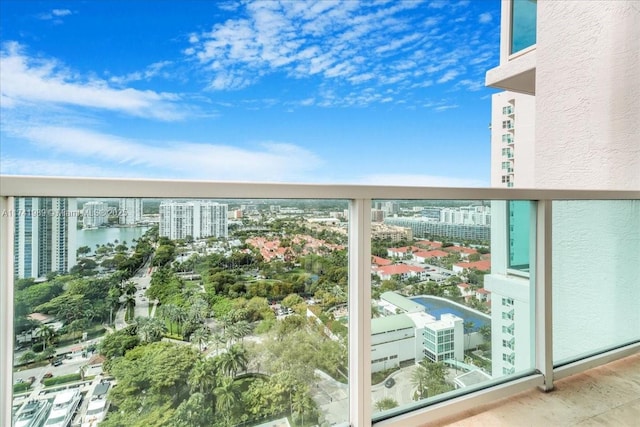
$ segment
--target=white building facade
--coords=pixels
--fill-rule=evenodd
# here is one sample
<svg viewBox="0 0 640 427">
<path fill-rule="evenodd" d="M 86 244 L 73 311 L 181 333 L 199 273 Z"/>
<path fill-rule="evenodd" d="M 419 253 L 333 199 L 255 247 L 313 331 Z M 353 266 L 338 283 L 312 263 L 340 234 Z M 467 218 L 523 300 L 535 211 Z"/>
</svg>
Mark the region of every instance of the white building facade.
<svg viewBox="0 0 640 427">
<path fill-rule="evenodd" d="M 76 236 L 78 213 L 76 198 L 51 198 L 21 197 L 15 199 L 14 212 L 14 277 L 19 278 L 37 278 L 46 276 L 49 272 L 68 272 L 76 263 Z"/>
<path fill-rule="evenodd" d="M 139 198 L 122 198 L 119 202 L 119 224 L 124 225 L 134 225 L 139 223 L 142 221 L 143 211 L 143 200 Z"/>
<path fill-rule="evenodd" d="M 227 219 L 228 209 L 228 205 L 207 201 L 163 201 L 160 205 L 159 211 L 160 215 L 159 232 L 160 236 L 167 237 L 173 240 L 184 239 L 189 236 L 195 239 L 210 237 L 220 237 L 224 238 L 228 237 L 228 224 Z"/>
<path fill-rule="evenodd" d="M 562 2 L 515 0 L 502 1 L 501 64 L 487 73 L 487 85 L 507 90 L 492 97 L 492 185 L 520 188 L 638 190 L 640 185 L 640 82 L 637 72 L 640 66 L 640 11 L 637 2 L 621 1 Z M 554 363 L 565 363 L 617 343 L 640 339 L 640 262 L 640 201 L 613 202 L 564 201 L 553 203 L 552 265 Z M 492 273 L 485 277 L 485 288 L 492 292 L 492 340 L 494 376 L 526 370 L 534 366 L 531 345 L 535 273 L 528 268 L 535 253 L 535 205 L 524 202 L 494 202 L 491 209 L 494 217 L 491 233 Z"/>
<path fill-rule="evenodd" d="M 108 223 L 108 216 L 109 208 L 107 203 L 98 201 L 92 201 L 84 204 L 82 210 L 83 216 L 83 220 L 82 218 L 84 228 L 95 228 L 103 225 Z"/>
</svg>

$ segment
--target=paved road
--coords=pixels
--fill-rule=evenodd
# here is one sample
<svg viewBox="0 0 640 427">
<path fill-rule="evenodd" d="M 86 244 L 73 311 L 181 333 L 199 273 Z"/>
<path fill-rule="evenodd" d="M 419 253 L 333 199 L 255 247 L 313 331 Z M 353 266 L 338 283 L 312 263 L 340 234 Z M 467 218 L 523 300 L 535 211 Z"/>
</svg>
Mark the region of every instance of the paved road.
<svg viewBox="0 0 640 427">
<path fill-rule="evenodd" d="M 312 389 L 313 399 L 317 404 L 323 417 L 323 421 L 329 425 L 340 424 L 347 422 L 349 414 L 348 386 L 335 380 L 327 375 L 317 371 L 316 373 L 319 378 L 316 382 L 317 386 Z M 375 411 L 375 403 L 384 398 L 391 398 L 397 401 L 400 407 L 415 402 L 411 399 L 415 389 L 411 383 L 411 376 L 417 365 L 406 367 L 395 372 L 391 375 L 395 380 L 395 385 L 390 388 L 385 387 L 383 383 L 371 386 L 371 403 Z"/>
<path fill-rule="evenodd" d="M 150 303 L 148 299 L 145 295 L 146 290 L 149 288 L 152 274 L 151 259 L 149 259 L 130 280 L 131 282 L 135 283 L 136 287 L 135 300 L 136 304 L 134 310 L 134 317 L 149 317 L 149 307 Z M 123 306 L 116 314 L 114 324 L 117 331 L 126 327 L 125 316 L 126 308 Z"/>
</svg>

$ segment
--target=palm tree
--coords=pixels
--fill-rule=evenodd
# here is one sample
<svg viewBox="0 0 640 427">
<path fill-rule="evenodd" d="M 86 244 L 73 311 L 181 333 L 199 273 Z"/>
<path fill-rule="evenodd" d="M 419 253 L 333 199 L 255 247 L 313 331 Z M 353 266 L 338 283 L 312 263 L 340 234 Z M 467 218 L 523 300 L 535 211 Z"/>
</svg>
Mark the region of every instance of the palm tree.
<svg viewBox="0 0 640 427">
<path fill-rule="evenodd" d="M 474 322 L 470 321 L 465 321 L 463 324 L 464 333 L 467 339 L 467 343 L 466 347 L 467 349 L 470 345 L 470 341 L 471 337 L 470 335 L 475 325 Z"/>
<path fill-rule="evenodd" d="M 157 318 L 137 317 L 136 320 L 138 325 L 137 334 L 141 341 L 148 343 L 160 341 L 165 333 L 167 329 L 165 323 L 161 320 Z"/>
<path fill-rule="evenodd" d="M 124 285 L 124 293 L 128 295 L 133 295 L 135 294 L 137 290 L 136 285 L 134 282 L 130 281 Z"/>
<path fill-rule="evenodd" d="M 170 334 L 173 334 L 173 326 L 175 317 L 174 313 L 177 307 L 173 304 L 164 304 L 159 307 L 157 311 L 158 315 L 164 319 L 169 321 Z"/>
<path fill-rule="evenodd" d="M 125 303 L 126 311 L 125 320 L 130 319 L 133 317 L 134 309 L 136 304 L 136 300 L 135 295 L 127 294 L 126 297 Z"/>
<path fill-rule="evenodd" d="M 107 303 L 109 307 L 109 318 L 110 324 L 113 324 L 113 311 L 119 307 L 120 303 L 121 289 L 117 286 L 113 286 L 109 288 L 107 299 Z"/>
<path fill-rule="evenodd" d="M 194 297 L 189 299 L 189 305 L 190 303 L 188 314 L 187 316 L 190 321 L 195 324 L 202 323 L 206 317 L 208 317 L 209 312 L 207 303 L 200 297 Z"/>
<path fill-rule="evenodd" d="M 188 316 L 187 310 L 185 308 L 178 306 L 176 306 L 175 310 L 173 313 L 174 318 L 173 319 L 178 325 L 179 329 L 179 333 L 182 334 L 184 321 L 185 322 L 187 320 Z"/>
<path fill-rule="evenodd" d="M 422 399 L 428 396 L 428 385 L 429 381 L 427 369 L 422 365 L 418 365 L 411 375 L 411 382 L 414 387 L 416 387 L 416 394 L 418 399 Z"/>
<path fill-rule="evenodd" d="M 214 394 L 216 398 L 216 410 L 224 417 L 227 424 L 229 423 L 232 411 L 237 400 L 236 389 L 233 378 L 229 377 L 223 377 L 218 386 L 214 390 Z"/>
<path fill-rule="evenodd" d="M 376 402 L 375 406 L 376 410 L 380 412 L 386 410 L 394 408 L 398 406 L 398 402 L 394 399 L 392 398 L 386 397 Z"/>
<path fill-rule="evenodd" d="M 227 329 L 227 335 L 232 339 L 229 341 L 237 341 L 238 339 L 242 339 L 251 332 L 251 326 L 246 320 L 242 320 L 229 326 Z"/>
<path fill-rule="evenodd" d="M 55 330 L 49 325 L 45 324 L 41 324 L 38 329 L 39 335 L 41 336 L 43 344 L 43 352 L 46 348 L 47 344 L 50 344 L 52 339 L 55 335 Z"/>
<path fill-rule="evenodd" d="M 210 358 L 206 358 L 202 359 L 198 359 L 190 373 L 187 381 L 190 387 L 192 393 L 197 391 L 203 394 L 211 394 L 216 385 L 218 376 L 218 370 L 214 359 Z"/>
<path fill-rule="evenodd" d="M 205 326 L 201 326 L 195 330 L 191 335 L 190 339 L 192 343 L 197 343 L 201 352 L 203 345 L 207 343 L 211 335 L 211 332 L 209 328 Z"/>
<path fill-rule="evenodd" d="M 219 357 L 221 369 L 229 376 L 234 377 L 239 370 L 245 370 L 248 362 L 247 352 L 245 348 L 239 345 L 233 345 L 224 353 Z"/>
<path fill-rule="evenodd" d="M 213 334 L 211 338 L 214 343 L 216 347 L 216 355 L 219 349 L 219 344 L 224 344 L 226 343 L 225 336 L 222 334 L 218 332 L 217 332 Z"/>
</svg>

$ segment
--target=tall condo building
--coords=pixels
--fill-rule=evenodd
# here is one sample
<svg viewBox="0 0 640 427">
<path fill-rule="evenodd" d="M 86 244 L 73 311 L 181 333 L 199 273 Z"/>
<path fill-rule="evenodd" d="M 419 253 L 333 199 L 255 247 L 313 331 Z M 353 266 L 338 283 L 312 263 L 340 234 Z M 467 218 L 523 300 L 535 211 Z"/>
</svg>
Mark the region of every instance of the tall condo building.
<svg viewBox="0 0 640 427">
<path fill-rule="evenodd" d="M 78 213 L 76 199 L 70 198 L 51 198 L 21 197 L 15 199 L 14 232 L 14 277 L 19 278 L 34 278 L 43 277 L 50 272 L 67 272 L 76 264 L 76 234 Z"/>
<path fill-rule="evenodd" d="M 108 207 L 107 203 L 98 201 L 92 201 L 84 204 L 82 209 L 83 217 L 83 228 L 93 228 L 98 227 L 107 223 L 108 221 Z"/>
<path fill-rule="evenodd" d="M 143 209 L 143 203 L 142 199 L 138 198 L 121 198 L 119 204 L 119 224 L 124 225 L 134 225 L 142 221 Z"/>
<path fill-rule="evenodd" d="M 637 71 L 640 67 L 640 13 L 637 2 L 624 1 L 562 2 L 522 0 L 503 0 L 502 5 L 500 65 L 486 74 L 486 85 L 506 90 L 492 97 L 492 186 L 524 188 L 598 190 L 639 190 L 640 186 L 640 84 Z M 552 203 L 553 228 L 551 234 L 552 325 L 547 332 L 553 335 L 553 365 L 563 364 L 619 342 L 632 341 L 640 336 L 639 286 L 640 266 L 636 259 L 640 251 L 640 201 L 611 201 L 567 200 Z M 536 287 L 540 282 L 528 267 L 536 253 L 536 204 L 528 201 L 497 201 L 492 204 L 492 273 L 485 277 L 485 289 L 492 291 L 492 371 L 494 376 L 522 372 L 535 366 L 531 338 Z"/>
<path fill-rule="evenodd" d="M 172 240 L 183 239 L 190 235 L 195 239 L 209 237 L 228 237 L 228 228 L 227 217 L 228 205 L 207 201 L 163 201 L 160 205 L 159 211 L 160 215 L 159 234 Z"/>
<path fill-rule="evenodd" d="M 491 133 L 491 185 L 495 187 L 520 188 L 532 188 L 535 184 L 533 177 L 534 169 L 533 157 L 534 153 L 535 105 L 535 97 L 531 95 L 508 91 L 492 94 Z"/>
</svg>

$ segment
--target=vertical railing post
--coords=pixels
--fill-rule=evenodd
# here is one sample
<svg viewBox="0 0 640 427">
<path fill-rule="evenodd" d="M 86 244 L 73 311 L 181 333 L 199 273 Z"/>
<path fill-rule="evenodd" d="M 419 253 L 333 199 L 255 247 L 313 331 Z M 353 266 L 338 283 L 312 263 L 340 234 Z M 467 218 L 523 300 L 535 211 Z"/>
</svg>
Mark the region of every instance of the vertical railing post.
<svg viewBox="0 0 640 427">
<path fill-rule="evenodd" d="M 540 388 L 545 391 L 553 390 L 553 333 L 552 310 L 552 210 L 552 200 L 541 200 L 537 201 L 536 230 L 535 300 L 535 357 L 536 369 L 544 375 L 544 383 Z"/>
<path fill-rule="evenodd" d="M 350 201 L 349 212 L 349 240 L 348 244 L 349 266 L 348 272 L 349 276 L 349 320 L 348 343 L 349 357 L 349 387 L 350 425 L 359 427 L 371 425 L 371 355 L 370 351 L 371 333 L 371 222 L 371 199 L 356 199 Z"/>
<path fill-rule="evenodd" d="M 13 222 L 15 213 L 13 208 L 14 202 L 14 197 L 0 197 L 0 326 L 0 343 L 4 343 L 0 347 L 0 397 L 0 425 L 11 426 L 11 410 L 13 392 L 12 388 L 13 336 L 13 247 L 14 233 Z"/>
</svg>

